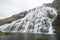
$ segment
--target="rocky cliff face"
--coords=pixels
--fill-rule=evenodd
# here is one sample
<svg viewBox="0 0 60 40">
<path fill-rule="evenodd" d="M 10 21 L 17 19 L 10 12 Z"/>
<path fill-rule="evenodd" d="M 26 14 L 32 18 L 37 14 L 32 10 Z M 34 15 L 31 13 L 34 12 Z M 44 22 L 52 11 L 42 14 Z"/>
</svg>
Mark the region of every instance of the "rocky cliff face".
<svg viewBox="0 0 60 40">
<path fill-rule="evenodd" d="M 56 30 L 56 32 L 60 32 L 60 0 L 56 0 L 52 3 L 52 7 L 56 8 L 58 11 L 58 15 L 56 19 L 53 23 L 54 27 Z"/>
<path fill-rule="evenodd" d="M 57 9 L 58 11 L 57 10 L 58 14 L 58 15 L 56 19 L 53 23 L 53 25 L 56 30 L 56 32 L 60 32 L 60 0 L 54 0 L 53 3 L 46 4 L 44 5 L 50 6 Z"/>
</svg>

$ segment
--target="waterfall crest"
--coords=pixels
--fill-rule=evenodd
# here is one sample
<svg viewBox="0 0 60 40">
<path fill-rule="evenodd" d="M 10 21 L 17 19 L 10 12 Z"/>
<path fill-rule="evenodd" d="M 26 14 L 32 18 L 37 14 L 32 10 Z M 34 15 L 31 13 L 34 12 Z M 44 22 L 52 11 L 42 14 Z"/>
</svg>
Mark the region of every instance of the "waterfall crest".
<svg viewBox="0 0 60 40">
<path fill-rule="evenodd" d="M 43 5 L 44 6 L 42 6 L 29 10 L 27 15 L 23 18 L 13 22 L 12 23 L 0 26 L 0 30 L 3 32 L 17 32 L 30 33 L 47 33 L 52 34 L 54 30 L 52 24 L 52 23 L 55 19 L 57 16 L 57 11 L 53 8 Z M 6 27 L 6 25 L 7 25 L 7 26 Z"/>
</svg>

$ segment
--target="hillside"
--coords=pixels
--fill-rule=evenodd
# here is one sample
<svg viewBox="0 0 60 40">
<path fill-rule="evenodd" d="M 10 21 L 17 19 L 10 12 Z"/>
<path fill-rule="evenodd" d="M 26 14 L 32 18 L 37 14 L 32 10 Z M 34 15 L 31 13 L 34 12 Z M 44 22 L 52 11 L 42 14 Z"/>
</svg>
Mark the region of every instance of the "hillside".
<svg viewBox="0 0 60 40">
<path fill-rule="evenodd" d="M 28 12 L 26 11 L 24 12 L 22 12 L 14 15 L 10 17 L 4 19 L 0 19 L 0 25 L 7 24 L 19 19 L 24 17 Z"/>
</svg>

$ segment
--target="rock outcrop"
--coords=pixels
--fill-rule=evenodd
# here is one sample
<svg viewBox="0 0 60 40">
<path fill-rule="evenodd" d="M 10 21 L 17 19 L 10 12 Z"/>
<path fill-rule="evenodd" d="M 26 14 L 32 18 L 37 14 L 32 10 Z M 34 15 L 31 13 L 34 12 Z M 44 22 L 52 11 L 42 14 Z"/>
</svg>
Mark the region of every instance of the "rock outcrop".
<svg viewBox="0 0 60 40">
<path fill-rule="evenodd" d="M 56 30 L 56 32 L 60 33 L 60 0 L 54 0 L 53 3 L 45 4 L 43 5 L 46 5 L 57 9 L 58 10 L 57 13 L 58 11 L 58 16 L 57 17 L 53 23 L 53 25 Z"/>
<path fill-rule="evenodd" d="M 60 32 L 60 0 L 56 0 L 52 3 L 52 7 L 56 8 L 58 11 L 58 15 L 56 19 L 53 24 L 54 24 L 54 28 L 56 29 L 56 32 Z"/>
</svg>

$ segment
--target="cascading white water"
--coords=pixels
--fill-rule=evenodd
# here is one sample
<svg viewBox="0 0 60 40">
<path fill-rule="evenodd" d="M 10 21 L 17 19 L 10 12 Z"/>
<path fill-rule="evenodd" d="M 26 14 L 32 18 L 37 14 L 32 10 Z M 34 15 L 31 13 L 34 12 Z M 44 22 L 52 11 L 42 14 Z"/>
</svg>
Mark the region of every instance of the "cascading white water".
<svg viewBox="0 0 60 40">
<path fill-rule="evenodd" d="M 26 33 L 24 32 L 29 33 L 47 33 L 52 34 L 54 30 L 52 24 L 52 23 L 55 19 L 57 16 L 57 12 L 54 8 L 48 7 L 44 5 L 45 6 L 38 7 L 28 11 L 28 13 L 24 18 L 20 19 L 17 21 L 10 23 L 12 24 L 7 24 L 9 25 L 5 27 L 5 25 L 1 26 L 0 25 L 0 30 L 3 32 L 22 32 Z M 4 27 L 6 28 L 3 28 Z"/>
</svg>

